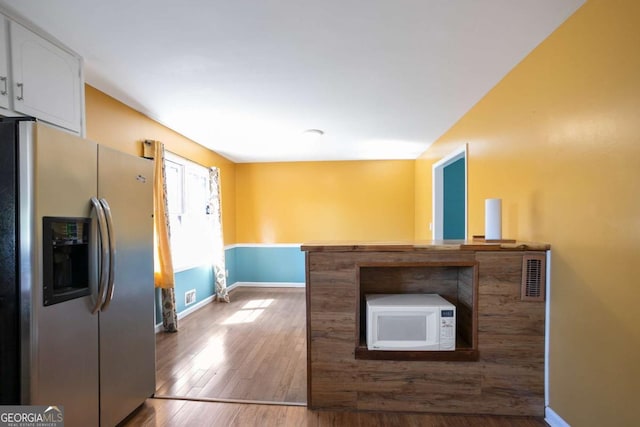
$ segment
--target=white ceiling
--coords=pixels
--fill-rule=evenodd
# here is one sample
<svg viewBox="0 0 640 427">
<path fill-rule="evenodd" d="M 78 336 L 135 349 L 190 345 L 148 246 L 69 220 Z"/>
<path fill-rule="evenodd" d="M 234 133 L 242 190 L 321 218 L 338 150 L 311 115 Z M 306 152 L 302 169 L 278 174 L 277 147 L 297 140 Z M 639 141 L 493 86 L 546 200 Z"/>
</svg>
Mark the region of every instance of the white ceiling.
<svg viewBox="0 0 640 427">
<path fill-rule="evenodd" d="M 0 0 L 3 4 L 64 43 L 84 57 L 86 82 L 180 133 L 236 162 L 375 159 L 414 159 L 470 109 L 489 90 L 586 0 L 233 0 L 48 0 L 44 1 Z M 317 141 L 305 141 L 301 133 L 310 128 L 322 129 L 326 134 Z"/>
</svg>

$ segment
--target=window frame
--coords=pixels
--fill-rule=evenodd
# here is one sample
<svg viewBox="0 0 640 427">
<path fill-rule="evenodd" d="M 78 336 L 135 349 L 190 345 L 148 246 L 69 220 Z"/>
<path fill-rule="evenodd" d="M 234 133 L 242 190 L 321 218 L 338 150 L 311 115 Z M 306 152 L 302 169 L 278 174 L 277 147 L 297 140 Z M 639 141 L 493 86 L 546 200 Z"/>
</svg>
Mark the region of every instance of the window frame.
<svg viewBox="0 0 640 427">
<path fill-rule="evenodd" d="M 165 170 L 167 178 L 167 195 L 169 210 L 169 219 L 170 225 L 172 258 L 174 266 L 174 273 L 212 264 L 213 255 L 213 242 L 207 243 L 208 230 L 202 231 L 202 226 L 206 227 L 210 225 L 206 208 L 209 202 L 209 172 L 208 168 L 171 152 L 165 152 L 165 168 L 172 168 L 177 169 L 179 182 L 175 187 L 169 181 L 169 177 Z M 194 189 L 192 176 L 202 178 L 203 189 Z M 172 202 L 172 197 L 176 197 L 175 189 L 179 190 L 177 202 Z M 203 210 L 199 212 L 194 207 L 201 202 Z M 194 197 L 202 197 L 202 200 L 195 202 L 190 199 Z"/>
</svg>

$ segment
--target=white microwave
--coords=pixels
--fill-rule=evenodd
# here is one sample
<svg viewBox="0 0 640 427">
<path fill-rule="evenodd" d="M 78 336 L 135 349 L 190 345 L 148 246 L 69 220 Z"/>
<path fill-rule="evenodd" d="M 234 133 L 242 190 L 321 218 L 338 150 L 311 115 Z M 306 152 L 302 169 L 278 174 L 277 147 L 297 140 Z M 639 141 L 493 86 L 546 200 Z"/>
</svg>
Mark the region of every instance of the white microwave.
<svg viewBox="0 0 640 427">
<path fill-rule="evenodd" d="M 456 307 L 438 294 L 366 294 L 366 319 L 367 349 L 372 350 L 401 351 L 455 351 L 456 325 Z"/>
</svg>

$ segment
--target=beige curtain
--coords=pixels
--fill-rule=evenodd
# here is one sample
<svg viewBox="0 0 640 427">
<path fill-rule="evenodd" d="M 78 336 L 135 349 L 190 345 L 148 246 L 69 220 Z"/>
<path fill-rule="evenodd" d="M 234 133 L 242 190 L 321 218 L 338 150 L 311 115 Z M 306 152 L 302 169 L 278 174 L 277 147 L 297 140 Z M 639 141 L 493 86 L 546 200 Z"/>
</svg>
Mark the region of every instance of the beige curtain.
<svg viewBox="0 0 640 427">
<path fill-rule="evenodd" d="M 211 167 L 209 171 L 210 178 L 209 181 L 210 188 L 208 212 L 211 218 L 213 229 L 213 267 L 216 289 L 216 300 L 229 303 L 230 300 L 227 289 L 226 276 L 226 270 L 222 221 L 220 174 L 219 168 Z"/>
<path fill-rule="evenodd" d="M 154 245 L 155 249 L 154 264 L 154 281 L 156 288 L 161 288 L 163 325 L 167 332 L 178 332 L 178 323 L 175 300 L 175 285 L 173 265 L 171 255 L 169 215 L 167 201 L 165 166 L 165 155 L 164 144 L 158 141 L 146 140 L 144 146 L 151 146 L 155 163 L 154 184 Z"/>
</svg>

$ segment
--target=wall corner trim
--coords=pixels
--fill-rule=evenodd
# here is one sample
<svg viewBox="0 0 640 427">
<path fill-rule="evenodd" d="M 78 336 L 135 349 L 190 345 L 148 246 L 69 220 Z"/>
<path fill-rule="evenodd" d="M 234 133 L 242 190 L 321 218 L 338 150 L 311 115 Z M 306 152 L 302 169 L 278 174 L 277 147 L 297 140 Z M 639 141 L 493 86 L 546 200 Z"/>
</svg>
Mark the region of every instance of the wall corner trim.
<svg viewBox="0 0 640 427">
<path fill-rule="evenodd" d="M 548 406 L 545 409 L 545 422 L 552 427 L 571 427 L 569 423 L 568 423 L 563 419 L 554 411 Z"/>
</svg>

